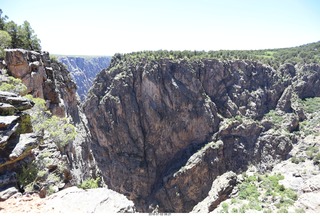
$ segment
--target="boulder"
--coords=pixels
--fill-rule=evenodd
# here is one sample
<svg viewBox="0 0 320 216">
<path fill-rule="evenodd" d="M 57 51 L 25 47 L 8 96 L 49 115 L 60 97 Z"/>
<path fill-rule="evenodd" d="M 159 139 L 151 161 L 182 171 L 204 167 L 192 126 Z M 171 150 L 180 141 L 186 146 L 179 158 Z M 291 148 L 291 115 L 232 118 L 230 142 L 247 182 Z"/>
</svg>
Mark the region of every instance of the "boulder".
<svg viewBox="0 0 320 216">
<path fill-rule="evenodd" d="M 9 127 L 11 125 L 15 123 L 16 123 L 19 118 L 19 116 L 0 116 L 0 129 L 4 129 Z"/>
<path fill-rule="evenodd" d="M 5 190 L 1 191 L 0 192 L 0 202 L 3 201 L 7 200 L 8 199 L 12 196 L 20 192 L 16 189 L 18 188 L 12 187 L 9 188 Z"/>
<path fill-rule="evenodd" d="M 10 160 L 14 160 L 21 159 L 25 156 L 28 155 L 29 152 L 39 144 L 39 138 L 36 134 L 32 133 L 29 133 L 25 134 L 21 134 L 19 138 L 19 141 L 14 148 L 9 156 Z"/>
<path fill-rule="evenodd" d="M 34 103 L 34 102 L 30 100 L 20 96 L 14 93 L 4 92 L 0 91 L 0 103 L 6 103 L 11 105 L 15 107 L 17 110 L 21 111 L 29 109 L 33 107 Z"/>
</svg>

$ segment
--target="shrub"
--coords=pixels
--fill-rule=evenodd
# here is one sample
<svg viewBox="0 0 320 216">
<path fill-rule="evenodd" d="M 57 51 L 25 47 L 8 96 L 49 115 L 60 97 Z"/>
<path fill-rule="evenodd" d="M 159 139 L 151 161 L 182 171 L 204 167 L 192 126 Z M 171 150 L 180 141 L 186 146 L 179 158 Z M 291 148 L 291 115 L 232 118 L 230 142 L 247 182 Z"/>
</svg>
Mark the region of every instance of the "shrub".
<svg viewBox="0 0 320 216">
<path fill-rule="evenodd" d="M 91 178 L 84 181 L 78 186 L 83 189 L 87 189 L 98 188 L 99 186 L 100 181 L 100 177 L 99 177 L 95 179 Z"/>
<path fill-rule="evenodd" d="M 275 110 L 270 110 L 269 113 L 266 114 L 265 117 L 271 120 L 275 125 L 279 125 L 280 124 L 284 121 L 284 117 L 276 112 Z"/>
<path fill-rule="evenodd" d="M 247 182 L 243 182 L 239 187 L 239 198 L 245 200 L 245 199 L 250 200 L 254 200 L 258 198 L 260 194 L 258 191 L 257 186 L 253 183 Z"/>
<path fill-rule="evenodd" d="M 294 156 L 291 158 L 291 162 L 297 164 L 299 164 L 301 162 L 305 162 L 305 159 L 302 157 L 298 157 Z"/>
<path fill-rule="evenodd" d="M 18 181 L 23 187 L 29 185 L 29 184 L 34 182 L 38 175 L 38 173 L 39 171 L 34 163 L 32 163 L 28 166 L 23 166 L 20 172 L 17 173 L 17 177 Z"/>
<path fill-rule="evenodd" d="M 276 212 L 278 213 L 288 213 L 288 210 L 284 208 L 281 208 L 281 209 Z"/>
<path fill-rule="evenodd" d="M 268 209 L 263 210 L 263 213 L 272 213 L 272 210 L 268 208 Z"/>
<path fill-rule="evenodd" d="M 74 140 L 77 133 L 74 125 L 70 124 L 68 118 L 61 118 L 56 116 L 52 116 L 52 115 L 48 110 L 47 112 L 46 103 L 43 99 L 39 98 L 33 98 L 30 94 L 25 97 L 31 100 L 36 104 L 32 110 L 31 114 L 32 118 L 31 119 L 33 127 L 36 132 L 42 131 L 44 130 L 48 132 L 50 138 L 57 146 L 60 151 L 63 151 L 64 147 L 70 143 Z"/>
<path fill-rule="evenodd" d="M 313 160 L 315 164 L 320 164 L 320 153 L 318 153 L 314 156 Z"/>
<path fill-rule="evenodd" d="M 231 213 L 238 213 L 238 209 L 236 208 L 232 208 Z"/>
<path fill-rule="evenodd" d="M 0 91 L 6 91 L 22 95 L 23 97 L 27 92 L 27 87 L 23 84 L 21 80 L 13 77 L 11 76 L 7 76 L 9 77 L 5 77 L 4 80 L 1 80 L 0 87 Z"/>
<path fill-rule="evenodd" d="M 300 100 L 300 103 L 302 103 L 303 109 L 308 113 L 312 113 L 316 112 L 320 110 L 320 97 L 316 97 L 312 98 L 305 98 L 304 100 Z"/>
<path fill-rule="evenodd" d="M 40 129 L 44 129 L 48 131 L 50 137 L 55 143 L 58 147 L 60 151 L 62 151 L 64 147 L 75 139 L 76 134 L 76 130 L 74 126 L 72 124 L 68 123 L 68 119 L 64 118 L 60 118 L 56 116 L 52 116 L 52 117 L 47 119 L 43 124 L 39 125 Z"/>
</svg>

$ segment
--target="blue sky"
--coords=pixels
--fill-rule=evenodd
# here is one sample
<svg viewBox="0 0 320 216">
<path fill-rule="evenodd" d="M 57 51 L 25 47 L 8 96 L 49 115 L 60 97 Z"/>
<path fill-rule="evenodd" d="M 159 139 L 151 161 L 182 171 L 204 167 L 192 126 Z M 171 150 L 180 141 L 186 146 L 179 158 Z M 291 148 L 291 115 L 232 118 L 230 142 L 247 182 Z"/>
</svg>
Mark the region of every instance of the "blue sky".
<svg viewBox="0 0 320 216">
<path fill-rule="evenodd" d="M 320 1 L 316 0 L 89 0 L 85 1 L 81 0 L 0 0 L 0 7 L 9 18 L 18 24 L 22 24 L 24 20 L 28 20 L 40 39 L 43 50 L 56 54 L 83 55 L 111 55 L 115 53 L 122 53 L 145 50 L 157 50 L 161 49 L 174 50 L 209 50 L 232 49 L 255 49 L 276 48 L 296 46 L 320 40 Z"/>
</svg>

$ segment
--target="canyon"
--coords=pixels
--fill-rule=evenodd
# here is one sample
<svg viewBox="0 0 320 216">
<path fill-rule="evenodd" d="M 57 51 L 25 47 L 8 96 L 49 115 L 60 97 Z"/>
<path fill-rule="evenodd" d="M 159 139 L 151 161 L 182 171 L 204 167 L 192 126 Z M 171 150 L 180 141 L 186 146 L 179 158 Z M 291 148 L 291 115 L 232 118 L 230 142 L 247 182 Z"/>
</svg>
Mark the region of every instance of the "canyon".
<svg viewBox="0 0 320 216">
<path fill-rule="evenodd" d="M 57 60 L 61 63 L 64 64 L 70 73 L 77 86 L 77 92 L 80 98 L 80 101 L 84 101 L 88 91 L 93 84 L 93 80 L 98 73 L 109 66 L 112 57 L 106 56 L 68 56 L 56 55 Z"/>
<path fill-rule="evenodd" d="M 113 200 L 124 204 L 115 208 L 113 212 L 226 212 L 226 205 L 234 206 L 234 212 L 241 210 L 240 201 L 231 203 L 231 199 L 240 199 L 242 186 L 252 177 L 263 183 L 270 176 L 281 174 L 281 190 L 296 194 L 289 199 L 290 205 L 279 207 L 285 195 L 274 195 L 275 200 L 268 205 L 263 200 L 270 199 L 261 193 L 257 198 L 259 207 L 275 212 L 282 210 L 316 212 L 320 210 L 320 202 L 307 198 L 319 196 L 319 137 L 320 127 L 318 98 L 320 94 L 320 65 L 315 63 L 283 63 L 278 68 L 255 60 L 237 59 L 222 59 L 199 56 L 195 53 L 185 56 L 180 52 L 174 53 L 157 51 L 146 53 L 116 54 L 111 59 L 102 57 L 94 60 L 101 70 L 96 76 L 90 65 L 80 58 L 66 57 L 56 60 L 50 58 L 48 53 L 15 49 L 6 51 L 5 63 L 1 67 L 3 82 L 11 76 L 21 80 L 26 87 L 25 93 L 44 100 L 46 108 L 55 116 L 68 119 L 68 124 L 74 125 L 76 132 L 73 139 L 62 148 L 58 148 L 45 129 L 40 133 L 34 132 L 35 126 L 22 127 L 30 130 L 10 130 L 16 124 L 32 124 L 30 120 L 37 105 L 36 101 L 13 93 L 2 93 L 1 110 L 14 106 L 13 111 L 0 111 L 3 122 L 0 135 L 10 141 L 2 145 L 1 163 L 0 167 L 1 205 L 23 196 L 18 177 L 24 166 L 36 163 L 37 168 L 46 172 L 32 181 L 32 191 L 36 194 L 54 189 L 54 194 L 45 193 L 40 213 L 56 197 L 65 192 L 71 194 L 66 203 L 71 203 L 73 190 L 80 196 L 86 192 L 73 188 L 88 179 L 100 179 L 99 186 L 106 189 L 90 189 L 90 193 L 105 194 L 102 200 Z M 30 135 L 33 144 L 20 153 L 24 157 L 12 156 L 20 142 L 15 138 Z M 28 106 L 20 110 L 10 97 L 19 99 Z M 246 207 L 247 212 L 259 212 L 258 208 Z M 91 201 L 99 209 L 107 208 Z M 95 212 L 89 207 L 82 212 Z M 57 207 L 59 212 L 64 212 L 63 207 Z M 74 72 L 69 72 L 70 66 Z"/>
</svg>

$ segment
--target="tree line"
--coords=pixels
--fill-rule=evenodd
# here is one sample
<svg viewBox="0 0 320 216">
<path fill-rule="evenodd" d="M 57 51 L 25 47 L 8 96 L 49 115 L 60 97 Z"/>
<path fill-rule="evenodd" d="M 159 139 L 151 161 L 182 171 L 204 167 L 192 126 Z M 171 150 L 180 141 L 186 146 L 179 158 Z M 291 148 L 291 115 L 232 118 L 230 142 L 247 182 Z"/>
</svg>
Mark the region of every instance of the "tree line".
<svg viewBox="0 0 320 216">
<path fill-rule="evenodd" d="M 116 54 L 113 56 L 113 60 L 111 64 L 124 60 L 128 62 L 137 62 L 145 60 L 156 60 L 165 58 L 175 60 L 180 59 L 191 60 L 204 59 L 208 59 L 212 58 L 222 60 L 247 60 L 260 62 L 264 64 L 269 65 L 276 69 L 282 65 L 286 63 L 297 64 L 308 64 L 313 63 L 320 64 L 320 41 L 295 47 L 287 48 L 272 49 L 256 50 L 229 50 L 207 51 L 191 51 L 187 50 L 181 51 L 170 51 L 166 50 L 150 51 L 145 51 L 135 52 L 127 54 Z"/>
<path fill-rule="evenodd" d="M 13 21 L 9 21 L 9 20 L 8 16 L 4 15 L 2 9 L 0 9 L 0 57 L 3 57 L 5 48 L 20 48 L 37 51 L 40 51 L 41 49 L 40 41 L 28 21 L 24 21 L 22 25 L 18 25 Z"/>
</svg>

